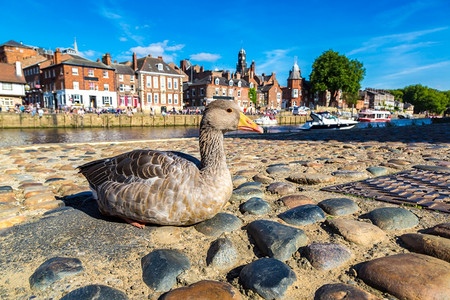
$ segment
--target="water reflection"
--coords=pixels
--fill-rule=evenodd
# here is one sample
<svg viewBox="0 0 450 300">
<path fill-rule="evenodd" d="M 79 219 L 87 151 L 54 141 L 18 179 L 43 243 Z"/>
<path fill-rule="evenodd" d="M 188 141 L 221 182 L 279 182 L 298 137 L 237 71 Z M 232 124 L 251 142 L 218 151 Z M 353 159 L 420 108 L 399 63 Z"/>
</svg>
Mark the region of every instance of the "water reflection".
<svg viewBox="0 0 450 300">
<path fill-rule="evenodd" d="M 61 128 L 39 129 L 0 129 L 0 146 L 14 146 L 30 144 L 61 143 L 95 142 L 129 140 L 154 139 L 195 137 L 198 137 L 198 127 L 126 127 L 124 128 L 91 128 L 87 129 L 77 128 Z M 431 119 L 399 119 L 390 121 L 392 126 L 403 126 L 431 124 Z M 302 132 L 298 129 L 299 125 L 290 125 L 288 126 L 273 126 L 267 127 L 267 132 L 271 133 L 294 132 Z M 354 128 L 381 127 L 390 126 L 385 122 L 379 122 L 375 123 L 359 123 Z M 242 130 L 238 133 L 245 133 Z M 232 132 L 229 134 L 234 134 L 237 132 Z"/>
</svg>

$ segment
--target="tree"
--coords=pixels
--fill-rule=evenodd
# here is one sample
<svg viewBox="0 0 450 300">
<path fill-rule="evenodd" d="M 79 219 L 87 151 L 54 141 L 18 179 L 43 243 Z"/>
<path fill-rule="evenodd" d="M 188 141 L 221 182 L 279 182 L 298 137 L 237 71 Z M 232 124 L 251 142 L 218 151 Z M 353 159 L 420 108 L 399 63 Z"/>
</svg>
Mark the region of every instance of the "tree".
<svg viewBox="0 0 450 300">
<path fill-rule="evenodd" d="M 255 88 L 250 88 L 248 92 L 248 96 L 250 100 L 254 103 L 256 109 L 257 97 L 257 93 Z"/>
<path fill-rule="evenodd" d="M 345 55 L 341 55 L 337 52 L 330 50 L 325 52 L 314 61 L 310 78 L 313 93 L 318 92 L 325 92 L 327 89 L 331 94 L 331 104 L 335 103 L 338 92 L 340 90 L 345 93 L 357 94 L 360 87 L 360 83 L 363 79 L 366 71 L 362 63 L 356 60 L 349 60 Z"/>
<path fill-rule="evenodd" d="M 404 88 L 403 91 L 404 94 L 403 99 L 406 102 L 413 104 L 416 112 L 430 111 L 437 114 L 441 114 L 446 108 L 449 104 L 449 99 L 444 92 L 439 91 L 428 87 L 419 84 L 415 85 L 411 85 Z"/>
</svg>

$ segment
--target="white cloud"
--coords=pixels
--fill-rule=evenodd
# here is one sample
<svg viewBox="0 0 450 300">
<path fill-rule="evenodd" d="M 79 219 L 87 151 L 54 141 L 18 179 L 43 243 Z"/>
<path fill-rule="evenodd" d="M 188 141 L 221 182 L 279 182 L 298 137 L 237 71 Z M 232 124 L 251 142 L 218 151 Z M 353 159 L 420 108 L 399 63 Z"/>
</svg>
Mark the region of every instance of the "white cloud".
<svg viewBox="0 0 450 300">
<path fill-rule="evenodd" d="M 164 40 L 166 41 L 155 43 L 150 44 L 144 47 L 140 46 L 130 48 L 130 52 L 135 52 L 137 56 L 142 56 L 140 57 L 147 56 L 149 53 L 153 56 L 162 56 L 164 61 L 169 62 L 174 61 L 177 56 L 175 52 L 181 50 L 185 45 L 181 44 L 170 46 L 168 46 L 168 40 Z M 169 54 L 168 52 L 174 52 Z"/>
<path fill-rule="evenodd" d="M 119 41 L 125 42 L 129 40 L 125 37 L 121 37 L 120 36 Z"/>
<path fill-rule="evenodd" d="M 79 51 L 78 54 L 83 57 L 95 60 L 101 56 L 102 56 L 102 53 L 99 52 L 94 50 L 88 50 L 84 51 Z"/>
<path fill-rule="evenodd" d="M 364 42 L 362 47 L 355 49 L 347 53 L 347 55 L 351 55 L 363 52 L 370 52 L 376 51 L 380 48 L 386 45 L 397 45 L 399 44 L 404 45 L 412 42 L 422 36 L 432 33 L 448 29 L 448 27 L 439 27 L 432 29 L 426 30 L 416 31 L 405 33 L 396 34 L 380 36 L 378 37 L 374 37 L 370 39 L 366 42 Z"/>
<path fill-rule="evenodd" d="M 199 53 L 190 55 L 190 59 L 195 61 L 199 61 L 214 62 L 221 58 L 222 57 L 218 54 L 205 53 L 203 52 L 204 53 Z"/>
<path fill-rule="evenodd" d="M 421 66 L 410 68 L 385 76 L 387 78 L 394 78 L 403 76 L 418 72 L 429 69 L 442 67 L 446 66 L 450 64 L 450 61 L 444 61 L 436 63 Z"/>
</svg>

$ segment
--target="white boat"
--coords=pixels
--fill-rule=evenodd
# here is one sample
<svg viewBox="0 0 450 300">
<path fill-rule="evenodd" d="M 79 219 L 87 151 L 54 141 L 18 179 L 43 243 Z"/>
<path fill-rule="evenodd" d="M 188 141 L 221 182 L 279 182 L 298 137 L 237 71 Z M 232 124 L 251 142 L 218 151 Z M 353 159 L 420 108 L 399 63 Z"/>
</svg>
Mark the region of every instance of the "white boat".
<svg viewBox="0 0 450 300">
<path fill-rule="evenodd" d="M 305 123 L 304 125 L 300 126 L 300 130 L 321 129 L 326 129 L 341 130 L 353 128 L 359 122 L 352 120 L 341 119 L 333 115 L 329 112 L 310 112 L 310 116 L 313 120 Z"/>
<path fill-rule="evenodd" d="M 391 113 L 388 111 L 368 110 L 363 110 L 365 111 L 360 111 L 358 114 L 357 120 L 361 122 L 386 122 L 391 121 Z"/>
<path fill-rule="evenodd" d="M 274 117 L 266 116 L 262 116 L 262 117 L 255 119 L 254 122 L 259 125 L 277 125 L 278 122 L 277 121 Z"/>
</svg>

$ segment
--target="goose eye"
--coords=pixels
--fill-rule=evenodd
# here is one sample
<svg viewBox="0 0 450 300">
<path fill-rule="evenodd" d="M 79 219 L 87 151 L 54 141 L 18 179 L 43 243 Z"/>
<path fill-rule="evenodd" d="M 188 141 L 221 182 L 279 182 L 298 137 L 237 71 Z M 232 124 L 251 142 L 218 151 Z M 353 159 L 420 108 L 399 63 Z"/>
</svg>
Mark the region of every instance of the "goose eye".
<svg viewBox="0 0 450 300">
<path fill-rule="evenodd" d="M 233 109 L 232 108 L 228 108 L 226 111 L 229 113 L 232 113 L 233 111 Z"/>
</svg>

